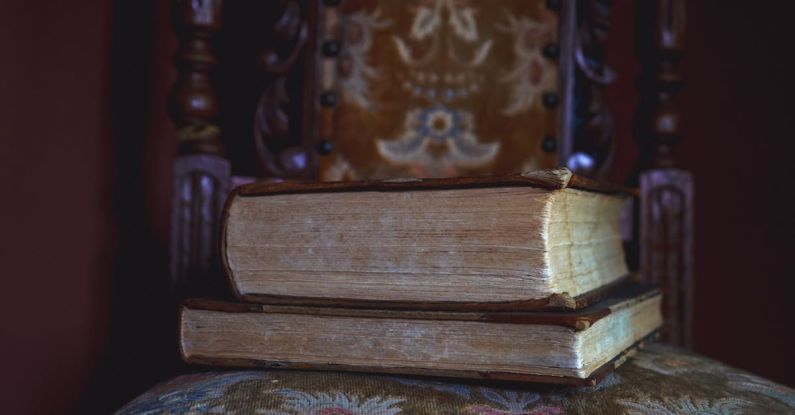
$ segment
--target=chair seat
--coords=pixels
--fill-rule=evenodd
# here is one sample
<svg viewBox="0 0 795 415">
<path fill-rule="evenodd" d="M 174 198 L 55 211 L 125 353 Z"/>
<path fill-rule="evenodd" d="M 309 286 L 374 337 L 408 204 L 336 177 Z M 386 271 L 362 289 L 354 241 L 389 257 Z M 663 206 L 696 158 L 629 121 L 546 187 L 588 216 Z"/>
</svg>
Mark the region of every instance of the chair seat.
<svg viewBox="0 0 795 415">
<path fill-rule="evenodd" d="M 474 382 L 459 382 L 391 376 L 330 372 L 283 371 L 279 370 L 217 371 L 184 375 L 156 386 L 119 410 L 117 414 L 306 414 L 329 415 L 464 414 L 496 415 L 607 414 L 788 414 L 795 413 L 795 390 L 683 350 L 660 345 L 651 345 L 639 352 L 595 387 L 570 387 Z"/>
</svg>

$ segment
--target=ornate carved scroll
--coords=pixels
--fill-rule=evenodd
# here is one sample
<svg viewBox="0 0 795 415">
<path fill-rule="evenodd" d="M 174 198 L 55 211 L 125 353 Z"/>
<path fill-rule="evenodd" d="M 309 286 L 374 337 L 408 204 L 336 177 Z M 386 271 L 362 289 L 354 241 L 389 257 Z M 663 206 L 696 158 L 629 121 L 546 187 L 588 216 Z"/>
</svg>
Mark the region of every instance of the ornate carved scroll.
<svg viewBox="0 0 795 415">
<path fill-rule="evenodd" d="M 638 8 L 654 6 L 646 11 L 653 30 L 646 39 L 649 43 L 641 55 L 645 69 L 641 84 L 644 101 L 638 115 L 639 125 L 639 138 L 643 146 L 642 169 L 639 179 L 641 190 L 640 217 L 640 265 L 643 278 L 661 285 L 664 293 L 664 314 L 667 320 L 663 330 L 663 339 L 674 344 L 691 346 L 692 283 L 692 245 L 693 179 L 690 173 L 677 168 L 672 150 L 681 137 L 681 118 L 675 99 L 683 81 L 678 66 L 684 51 L 685 0 L 658 0 L 654 2 L 638 2 Z M 640 19 L 638 25 L 648 23 Z"/>
<path fill-rule="evenodd" d="M 257 159 L 261 174 L 266 177 L 299 178 L 307 178 L 313 175 L 312 167 L 311 136 L 306 130 L 312 128 L 314 111 L 311 101 L 303 98 L 302 91 L 312 91 L 314 74 L 310 65 L 303 64 L 302 59 L 310 45 L 310 28 L 309 15 L 315 6 L 313 1 L 283 0 L 278 2 L 273 2 L 271 13 L 278 17 L 273 24 L 264 48 L 260 56 L 260 65 L 266 76 L 265 85 L 257 106 L 254 119 L 254 137 Z M 301 78 L 298 82 L 290 83 L 295 73 Z"/>
<path fill-rule="evenodd" d="M 170 105 L 170 115 L 178 130 L 179 154 L 174 162 L 170 259 L 172 282 L 177 295 L 208 293 L 215 286 L 222 283 L 219 273 L 217 244 L 220 213 L 229 189 L 230 173 L 229 163 L 223 156 L 223 147 L 220 140 L 220 129 L 216 123 L 218 112 L 216 95 L 211 82 L 210 74 L 217 61 L 211 42 L 213 34 L 220 29 L 221 0 L 176 0 L 173 4 L 174 26 L 180 42 L 174 61 L 178 71 L 178 77 L 171 96 Z"/>
<path fill-rule="evenodd" d="M 601 177 L 608 171 L 613 157 L 614 119 L 603 98 L 602 89 L 616 79 L 615 72 L 604 63 L 605 46 L 610 22 L 610 8 L 612 0 L 586 0 L 577 2 L 577 28 L 574 49 L 574 78 L 573 139 L 573 145 L 565 162 L 570 169 L 581 175 L 593 177 Z"/>
</svg>

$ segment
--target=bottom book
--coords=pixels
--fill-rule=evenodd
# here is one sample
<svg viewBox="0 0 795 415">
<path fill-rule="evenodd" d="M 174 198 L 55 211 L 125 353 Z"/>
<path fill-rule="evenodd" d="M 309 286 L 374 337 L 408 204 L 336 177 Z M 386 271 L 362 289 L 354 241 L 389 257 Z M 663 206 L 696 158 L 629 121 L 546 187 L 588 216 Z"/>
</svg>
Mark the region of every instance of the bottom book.
<svg viewBox="0 0 795 415">
<path fill-rule="evenodd" d="M 184 303 L 180 315 L 180 349 L 185 362 L 214 365 L 353 371 L 586 385 L 595 383 L 661 326 L 660 291 L 651 287 L 633 286 L 591 306 L 574 312 L 475 312 L 405 311 L 232 303 L 189 299 Z"/>
</svg>

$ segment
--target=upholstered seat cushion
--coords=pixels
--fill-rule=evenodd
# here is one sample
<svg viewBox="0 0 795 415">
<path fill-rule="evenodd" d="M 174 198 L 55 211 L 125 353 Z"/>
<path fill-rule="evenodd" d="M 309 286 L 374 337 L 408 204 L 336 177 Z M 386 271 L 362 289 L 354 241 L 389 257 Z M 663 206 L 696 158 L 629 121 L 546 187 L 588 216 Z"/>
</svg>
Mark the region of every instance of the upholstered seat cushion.
<svg viewBox="0 0 795 415">
<path fill-rule="evenodd" d="M 703 357 L 660 345 L 652 345 L 638 353 L 598 385 L 591 388 L 556 387 L 551 386 L 447 381 L 403 377 L 331 372 L 269 371 L 216 371 L 186 375 L 158 385 L 121 409 L 118 414 L 304 414 L 327 415 L 463 414 L 499 415 L 516 414 L 736 414 L 795 414 L 795 390 Z"/>
</svg>

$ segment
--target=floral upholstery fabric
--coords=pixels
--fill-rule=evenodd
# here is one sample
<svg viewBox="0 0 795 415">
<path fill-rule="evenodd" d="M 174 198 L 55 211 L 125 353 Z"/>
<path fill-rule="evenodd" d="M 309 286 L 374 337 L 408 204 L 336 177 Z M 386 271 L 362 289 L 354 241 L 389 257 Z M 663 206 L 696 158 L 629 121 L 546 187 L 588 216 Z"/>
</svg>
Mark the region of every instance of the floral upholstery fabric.
<svg viewBox="0 0 795 415">
<path fill-rule="evenodd" d="M 119 415 L 136 414 L 248 414 L 283 415 L 302 414 L 325 415 L 469 414 L 478 415 L 639 414 L 795 414 L 795 390 L 699 356 L 661 345 L 652 345 L 638 353 L 595 387 L 573 387 L 445 381 L 404 377 L 330 372 L 270 371 L 218 371 L 185 375 L 156 386 L 118 411 Z"/>
</svg>

